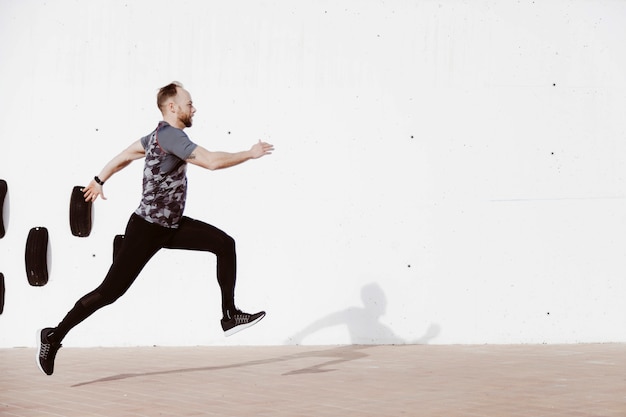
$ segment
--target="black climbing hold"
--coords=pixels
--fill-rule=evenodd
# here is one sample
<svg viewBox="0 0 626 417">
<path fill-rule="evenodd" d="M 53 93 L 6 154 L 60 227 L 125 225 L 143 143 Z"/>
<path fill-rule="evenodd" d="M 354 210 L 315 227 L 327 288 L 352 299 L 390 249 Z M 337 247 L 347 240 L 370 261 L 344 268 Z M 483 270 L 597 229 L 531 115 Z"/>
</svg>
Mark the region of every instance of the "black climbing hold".
<svg viewBox="0 0 626 417">
<path fill-rule="evenodd" d="M 4 203 L 8 188 L 7 184 L 5 180 L 0 180 L 0 238 L 3 238 L 5 234 L 5 228 L 3 215 L 4 209 Z"/>
<path fill-rule="evenodd" d="M 5 283 L 4 276 L 1 272 L 0 275 L 0 314 L 2 314 L 3 313 L 5 297 Z"/>
<path fill-rule="evenodd" d="M 70 203 L 70 223 L 71 231 L 74 236 L 83 237 L 89 236 L 92 226 L 92 202 L 86 202 L 84 197 L 83 190 L 84 187 L 79 186 L 75 186 L 72 191 Z"/>
<path fill-rule="evenodd" d="M 113 258 L 114 260 L 117 254 L 118 254 L 125 237 L 124 235 L 117 235 L 114 237 L 113 248 Z"/>
<path fill-rule="evenodd" d="M 48 281 L 48 267 L 47 263 L 48 241 L 49 236 L 48 231 L 45 227 L 35 227 L 30 229 L 26 243 L 25 258 L 26 273 L 28 281 L 31 286 L 44 286 Z"/>
</svg>

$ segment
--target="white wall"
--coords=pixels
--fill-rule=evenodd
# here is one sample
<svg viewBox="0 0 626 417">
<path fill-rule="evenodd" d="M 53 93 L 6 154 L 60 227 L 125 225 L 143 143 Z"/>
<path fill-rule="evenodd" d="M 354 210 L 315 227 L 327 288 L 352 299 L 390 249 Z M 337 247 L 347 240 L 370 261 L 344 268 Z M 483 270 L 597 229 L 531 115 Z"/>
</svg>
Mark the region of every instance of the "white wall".
<svg viewBox="0 0 626 417">
<path fill-rule="evenodd" d="M 617 1 L 245 1 L 36 1 L 0 0 L 0 145 L 0 177 L 9 183 L 7 236 L 0 240 L 0 270 L 6 277 L 6 304 L 0 319 L 0 347 L 33 346 L 36 328 L 57 323 L 78 298 L 98 285 L 110 264 L 113 235 L 120 233 L 139 200 L 142 162 L 136 162 L 106 183 L 107 200 L 96 203 L 93 231 L 88 238 L 73 237 L 69 227 L 69 198 L 73 186 L 86 184 L 115 153 L 154 128 L 160 116 L 154 104 L 157 87 L 178 79 L 191 91 L 198 112 L 189 134 L 193 140 L 213 150 L 241 151 L 261 137 L 276 145 L 275 155 L 218 173 L 191 167 L 187 214 L 220 226 L 237 238 L 239 262 L 238 305 L 247 310 L 266 309 L 269 315 L 259 326 L 227 339 L 222 336 L 214 257 L 207 254 L 163 251 L 148 265 L 133 288 L 114 305 L 101 310 L 69 334 L 64 346 L 399 343 L 558 343 L 626 341 L 626 221 L 625 135 L 626 131 L 626 3 Z M 38 289 L 27 284 L 23 252 L 30 227 L 48 227 L 52 258 L 49 284 Z"/>
</svg>

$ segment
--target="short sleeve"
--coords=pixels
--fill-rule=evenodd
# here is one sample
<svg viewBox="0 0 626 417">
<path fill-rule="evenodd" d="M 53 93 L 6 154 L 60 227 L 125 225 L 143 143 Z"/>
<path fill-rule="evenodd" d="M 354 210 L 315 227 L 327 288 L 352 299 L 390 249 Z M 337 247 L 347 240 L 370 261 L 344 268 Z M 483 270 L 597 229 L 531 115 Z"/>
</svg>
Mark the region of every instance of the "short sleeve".
<svg viewBox="0 0 626 417">
<path fill-rule="evenodd" d="M 149 143 L 150 137 L 150 135 L 146 135 L 140 139 L 140 142 L 145 151 L 145 149 L 147 149 Z"/>
<path fill-rule="evenodd" d="M 197 146 L 197 144 L 193 143 L 184 131 L 168 126 L 158 132 L 158 142 L 160 147 L 166 152 L 174 155 L 183 160 L 187 160 Z"/>
</svg>

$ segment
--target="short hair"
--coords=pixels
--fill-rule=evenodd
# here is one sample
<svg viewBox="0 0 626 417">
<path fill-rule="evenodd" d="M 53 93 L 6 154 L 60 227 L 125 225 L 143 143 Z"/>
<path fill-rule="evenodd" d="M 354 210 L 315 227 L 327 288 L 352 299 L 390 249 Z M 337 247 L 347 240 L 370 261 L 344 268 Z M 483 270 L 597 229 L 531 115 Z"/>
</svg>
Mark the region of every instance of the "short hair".
<svg viewBox="0 0 626 417">
<path fill-rule="evenodd" d="M 157 96 L 157 104 L 159 109 L 163 112 L 165 104 L 169 99 L 177 95 L 177 88 L 183 88 L 183 86 L 180 82 L 174 81 L 159 89 Z"/>
</svg>

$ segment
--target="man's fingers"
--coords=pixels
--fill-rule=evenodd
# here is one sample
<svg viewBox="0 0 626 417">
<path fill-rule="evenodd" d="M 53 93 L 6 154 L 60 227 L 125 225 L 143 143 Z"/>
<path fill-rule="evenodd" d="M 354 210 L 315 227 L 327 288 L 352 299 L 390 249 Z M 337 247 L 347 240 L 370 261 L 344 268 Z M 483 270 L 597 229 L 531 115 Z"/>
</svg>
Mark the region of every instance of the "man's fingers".
<svg viewBox="0 0 626 417">
<path fill-rule="evenodd" d="M 253 150 L 256 154 L 255 158 L 261 157 L 262 156 L 271 154 L 274 149 L 273 145 L 263 141 L 259 140 L 253 147 Z"/>
</svg>

